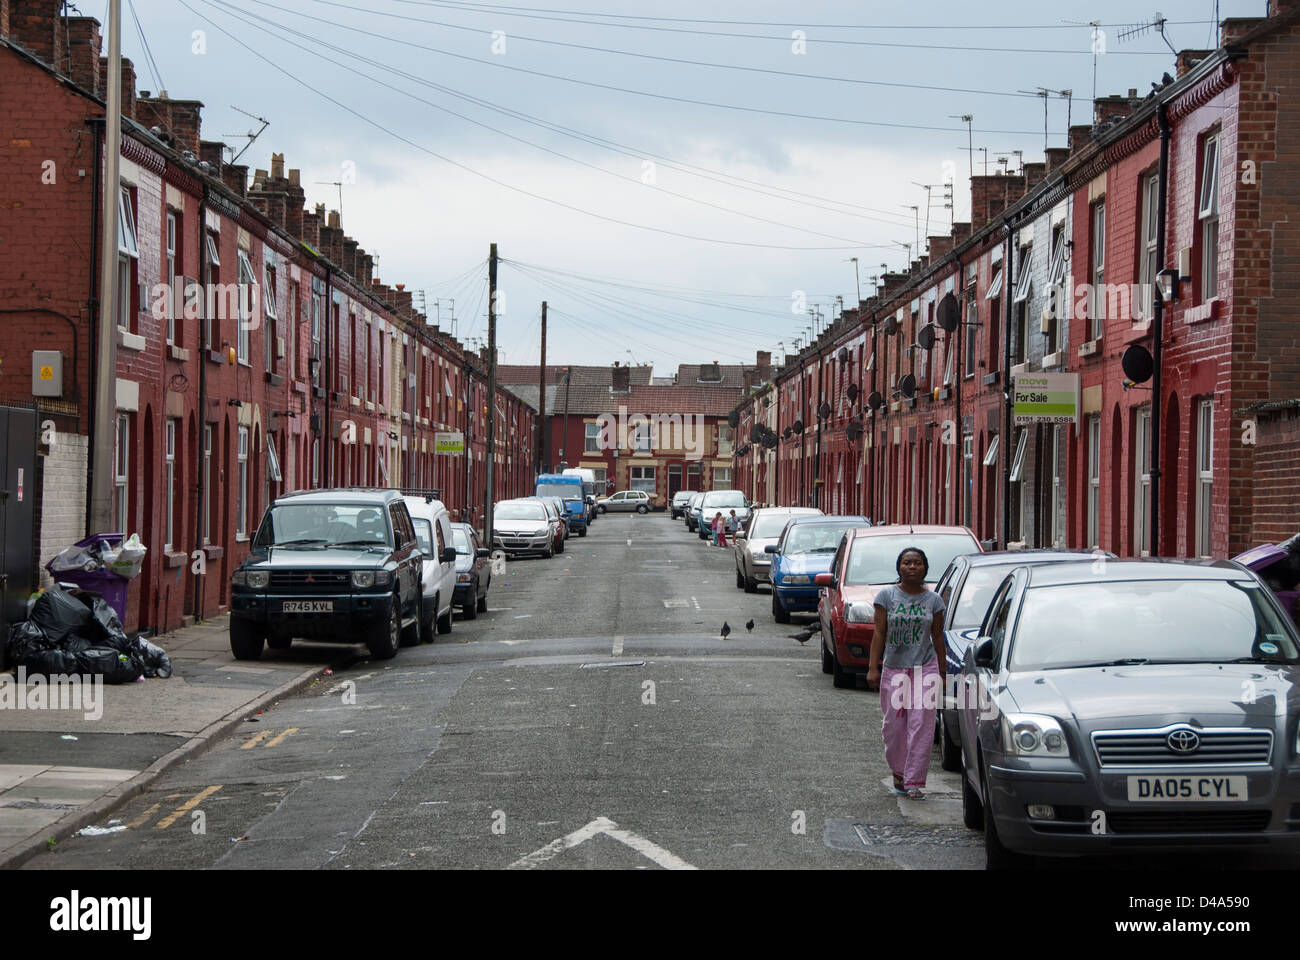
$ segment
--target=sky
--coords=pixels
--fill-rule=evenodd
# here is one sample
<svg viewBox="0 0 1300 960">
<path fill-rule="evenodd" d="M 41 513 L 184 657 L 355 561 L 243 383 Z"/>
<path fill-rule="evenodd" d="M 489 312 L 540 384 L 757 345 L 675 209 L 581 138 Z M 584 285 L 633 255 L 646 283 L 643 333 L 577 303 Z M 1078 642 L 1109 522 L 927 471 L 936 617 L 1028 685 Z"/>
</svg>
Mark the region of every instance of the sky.
<svg viewBox="0 0 1300 960">
<path fill-rule="evenodd" d="M 301 171 L 309 205 L 341 206 L 344 231 L 379 258 L 377 277 L 422 292 L 428 315 L 471 345 L 487 338 L 487 258 L 490 242 L 499 245 L 498 343 L 501 363 L 536 364 L 540 355 L 540 302 L 548 301 L 547 363 L 651 363 L 665 377 L 681 363 L 753 363 L 759 349 L 780 357 L 823 319 L 873 292 L 873 276 L 902 269 L 924 239 L 970 217 L 968 175 L 1043 159 L 1045 105 L 1048 145 L 1065 146 L 1067 123 L 1089 122 L 1096 70 L 1096 95 L 1147 93 L 1175 59 L 1153 23 L 1158 13 L 1123 2 L 884 3 L 831 1 L 726 3 L 541 0 L 484 3 L 437 0 L 123 0 L 123 54 L 135 63 L 138 90 L 203 101 L 203 137 L 243 149 L 264 118 L 269 124 L 238 162 L 266 170 L 273 150 Z M 1266 0 L 1165 0 L 1165 36 L 1174 49 L 1215 47 L 1215 17 L 1264 15 Z M 81 0 L 81 12 L 105 20 L 106 0 Z"/>
</svg>

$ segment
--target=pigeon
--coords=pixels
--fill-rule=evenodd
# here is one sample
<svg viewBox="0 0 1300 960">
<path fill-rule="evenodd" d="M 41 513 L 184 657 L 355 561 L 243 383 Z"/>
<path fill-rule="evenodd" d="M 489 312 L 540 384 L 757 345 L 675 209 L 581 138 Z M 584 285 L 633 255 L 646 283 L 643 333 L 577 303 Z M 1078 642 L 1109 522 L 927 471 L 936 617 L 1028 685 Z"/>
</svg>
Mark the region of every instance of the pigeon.
<svg viewBox="0 0 1300 960">
<path fill-rule="evenodd" d="M 804 644 L 811 638 L 813 631 L 809 630 L 798 634 L 788 635 L 793 639 L 797 640 L 799 643 Z"/>
<path fill-rule="evenodd" d="M 755 624 L 752 618 L 745 624 L 747 632 L 752 632 Z"/>
<path fill-rule="evenodd" d="M 724 622 L 721 628 L 721 637 L 725 640 L 730 633 L 731 629 L 728 623 Z"/>
</svg>

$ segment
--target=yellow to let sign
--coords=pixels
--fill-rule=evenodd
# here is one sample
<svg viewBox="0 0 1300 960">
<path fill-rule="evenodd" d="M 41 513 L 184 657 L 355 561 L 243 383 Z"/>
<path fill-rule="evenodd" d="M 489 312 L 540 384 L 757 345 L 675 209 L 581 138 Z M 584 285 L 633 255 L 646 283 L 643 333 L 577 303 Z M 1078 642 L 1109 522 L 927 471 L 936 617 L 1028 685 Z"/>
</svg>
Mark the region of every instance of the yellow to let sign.
<svg viewBox="0 0 1300 960">
<path fill-rule="evenodd" d="M 435 437 L 435 453 L 442 454 L 458 454 L 464 452 L 464 435 L 460 432 L 436 432 Z"/>
</svg>

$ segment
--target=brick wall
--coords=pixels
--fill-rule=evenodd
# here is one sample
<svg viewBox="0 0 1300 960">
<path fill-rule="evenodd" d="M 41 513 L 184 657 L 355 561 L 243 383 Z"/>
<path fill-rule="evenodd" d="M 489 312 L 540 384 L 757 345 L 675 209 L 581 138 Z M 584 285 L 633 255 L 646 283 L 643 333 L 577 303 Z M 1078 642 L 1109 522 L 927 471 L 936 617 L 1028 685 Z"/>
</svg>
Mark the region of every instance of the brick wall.
<svg viewBox="0 0 1300 960">
<path fill-rule="evenodd" d="M 1247 546 L 1265 542 L 1280 542 L 1300 532 L 1300 502 L 1296 496 L 1297 480 L 1300 476 L 1300 410 L 1290 410 L 1258 415 L 1257 447 L 1255 451 L 1256 487 Z"/>
<path fill-rule="evenodd" d="M 45 564 L 63 549 L 82 539 L 84 535 L 84 511 L 88 450 L 88 437 L 74 434 L 61 434 L 42 464 L 42 495 L 44 507 L 40 515 L 40 537 L 38 562 L 41 588 L 49 586 L 51 579 L 45 570 Z"/>
</svg>

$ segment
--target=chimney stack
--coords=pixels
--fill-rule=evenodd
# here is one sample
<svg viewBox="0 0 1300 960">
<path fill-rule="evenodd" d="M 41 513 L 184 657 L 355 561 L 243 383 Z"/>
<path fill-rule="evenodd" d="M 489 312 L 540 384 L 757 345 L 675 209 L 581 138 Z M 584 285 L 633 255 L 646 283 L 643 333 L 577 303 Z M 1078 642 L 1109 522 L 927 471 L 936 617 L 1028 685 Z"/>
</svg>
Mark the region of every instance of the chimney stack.
<svg viewBox="0 0 1300 960">
<path fill-rule="evenodd" d="M 616 392 L 630 392 L 630 368 L 621 365 L 616 362 L 611 372 L 611 391 Z"/>
<path fill-rule="evenodd" d="M 68 38 L 67 62 L 69 77 L 79 86 L 98 97 L 103 97 L 103 79 L 100 71 L 101 39 L 99 23 L 92 17 L 72 17 L 67 20 Z M 9 0 L 0 0 L 0 7 L 7 7 Z M 0 23 L 0 36 L 8 32 Z"/>
<path fill-rule="evenodd" d="M 23 46 L 36 58 L 60 72 L 64 72 L 62 41 L 63 35 L 58 15 L 62 5 L 61 0 L 11 0 L 8 4 L 8 26 L 4 31 L 7 38 Z"/>
</svg>

